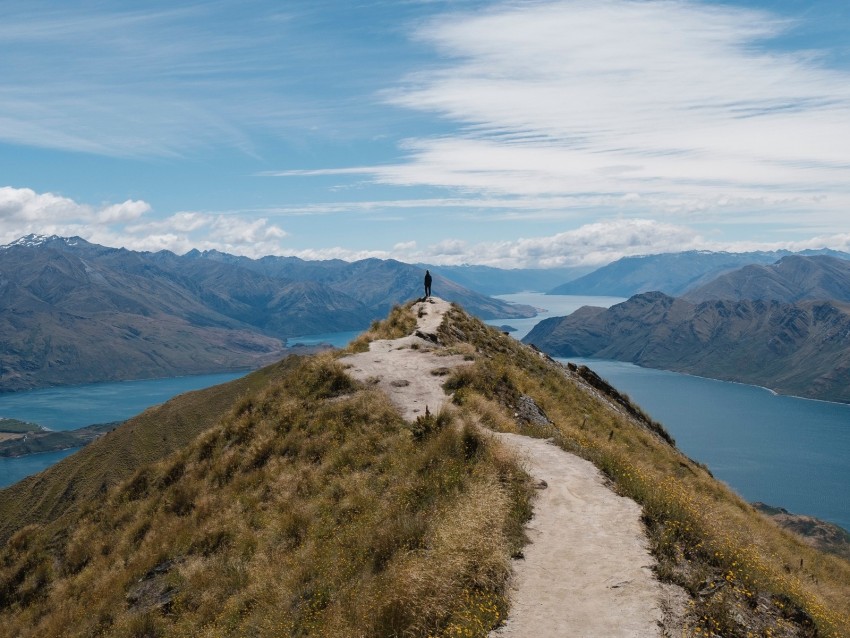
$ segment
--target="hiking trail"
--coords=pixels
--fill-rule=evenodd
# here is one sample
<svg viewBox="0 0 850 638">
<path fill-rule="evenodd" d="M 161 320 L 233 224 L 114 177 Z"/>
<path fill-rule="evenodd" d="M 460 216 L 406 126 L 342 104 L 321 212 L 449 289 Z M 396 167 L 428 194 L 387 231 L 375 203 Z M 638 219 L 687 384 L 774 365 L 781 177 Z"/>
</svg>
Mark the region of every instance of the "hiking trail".
<svg viewBox="0 0 850 638">
<path fill-rule="evenodd" d="M 673 587 L 661 584 L 651 572 L 655 561 L 648 550 L 639 504 L 612 491 L 601 472 L 591 463 L 544 440 L 515 434 L 491 433 L 519 456 L 526 470 L 541 487 L 526 531 L 530 540 L 521 559 L 513 561 L 510 612 L 505 624 L 489 633 L 491 638 L 547 638 L 552 637 L 607 638 L 644 638 L 674 635 L 682 595 Z M 412 310 L 419 318 L 415 334 L 398 339 L 373 341 L 369 351 L 344 357 L 342 361 L 353 378 L 378 385 L 410 421 L 428 412 L 436 415 L 450 398 L 442 389 L 446 370 L 470 363 L 458 355 L 442 355 L 436 332 L 451 304 L 436 297 L 415 303 Z"/>
</svg>

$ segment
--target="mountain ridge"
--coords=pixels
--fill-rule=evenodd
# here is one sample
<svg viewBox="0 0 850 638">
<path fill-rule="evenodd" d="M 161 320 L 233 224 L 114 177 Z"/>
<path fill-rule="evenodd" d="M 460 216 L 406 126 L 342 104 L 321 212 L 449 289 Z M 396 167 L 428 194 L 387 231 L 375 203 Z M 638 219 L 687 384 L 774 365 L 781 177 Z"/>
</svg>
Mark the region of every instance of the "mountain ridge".
<svg viewBox="0 0 850 638">
<path fill-rule="evenodd" d="M 672 296 L 682 296 L 690 289 L 699 287 L 726 273 L 734 271 L 742 267 L 755 264 L 767 265 L 787 256 L 806 256 L 823 254 L 842 259 L 850 259 L 850 254 L 825 248 L 820 250 L 807 250 L 795 253 L 786 250 L 737 253 L 694 250 L 672 253 L 624 257 L 583 276 L 551 289 L 548 294 L 595 295 L 628 297 L 645 292 L 659 291 Z"/>
<path fill-rule="evenodd" d="M 550 318 L 538 323 L 523 340 L 554 356 L 585 356 L 628 361 L 639 365 L 764 386 L 780 393 L 850 403 L 850 350 L 846 347 L 850 336 L 850 304 L 828 301 L 803 301 L 793 304 L 761 300 L 711 300 L 696 304 L 657 292 L 637 295 L 608 309 L 585 308 L 569 316 Z"/>
<path fill-rule="evenodd" d="M 27 236 L 0 248 L 0 357 L 0 391 L 12 391 L 45 386 L 206 373 L 224 370 L 252 369 L 279 359 L 285 352 L 288 337 L 363 329 L 401 300 L 420 292 L 421 273 L 416 267 L 394 261 L 322 262 L 312 264 L 291 258 L 248 259 L 211 252 L 209 257 L 195 250 L 182 257 L 168 251 L 138 252 L 96 245 L 79 238 Z M 436 274 L 433 288 L 483 317 L 526 317 L 535 315 L 533 308 L 508 304 L 466 289 Z M 298 278 L 308 269 L 316 279 Z"/>
<path fill-rule="evenodd" d="M 337 638 L 355 635 L 487 636 L 492 628 L 510 631 L 512 605 L 510 556 L 518 556 L 525 545 L 523 526 L 533 512 L 533 493 L 550 487 L 532 483 L 513 454 L 489 430 L 538 439 L 533 447 L 541 453 L 569 451 L 600 468 L 600 487 L 616 490 L 615 501 L 633 500 L 643 524 L 638 526 L 659 565 L 652 572 L 682 593 L 680 626 L 666 626 L 675 635 L 725 635 L 842 636 L 850 626 L 850 562 L 815 551 L 764 518 L 625 407 L 622 394 L 617 400 L 579 375 L 453 307 L 436 329 L 416 335 L 420 314 L 409 304 L 397 308 L 343 351 L 286 360 L 229 384 L 179 397 L 128 422 L 87 447 L 113 456 L 90 456 L 84 472 L 77 454 L 24 484 L 0 492 L 0 519 L 7 542 L 0 544 L 0 622 L 8 633 L 25 638 L 48 635 L 129 637 L 322 635 Z M 407 386 L 364 369 L 361 382 L 349 373 L 345 356 L 370 353 L 373 345 L 398 357 L 435 357 L 429 365 L 415 365 L 402 372 L 444 386 L 445 409 L 407 419 L 380 386 L 383 381 L 399 392 Z M 588 574 L 607 597 L 631 596 L 633 581 L 597 563 Z M 595 607 L 579 596 L 556 606 L 579 619 L 590 612 L 617 623 L 618 606 Z M 620 522 L 604 513 L 580 528 L 573 552 Z M 655 621 L 638 635 L 662 633 Z M 557 557 L 569 575 L 570 554 Z M 393 341 L 410 337 L 404 352 Z M 103 485 L 109 469 L 121 472 Z M 631 566 L 648 572 L 643 558 Z M 30 518 L 10 516 L 10 507 Z"/>
<path fill-rule="evenodd" d="M 731 300 L 754 299 L 774 300 L 789 303 L 805 300 L 832 300 L 846 302 L 850 301 L 850 261 L 827 255 L 786 255 L 773 264 L 761 265 L 750 265 L 721 275 L 706 284 L 690 289 L 682 295 L 683 299 L 697 303 L 714 299 L 727 299 Z"/>
</svg>

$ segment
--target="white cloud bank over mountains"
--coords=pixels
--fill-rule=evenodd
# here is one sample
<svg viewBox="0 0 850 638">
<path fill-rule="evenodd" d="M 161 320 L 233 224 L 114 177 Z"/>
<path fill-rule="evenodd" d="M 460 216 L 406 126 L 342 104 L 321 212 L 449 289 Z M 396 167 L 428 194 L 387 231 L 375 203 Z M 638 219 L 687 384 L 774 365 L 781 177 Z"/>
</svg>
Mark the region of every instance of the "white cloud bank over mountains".
<svg viewBox="0 0 850 638">
<path fill-rule="evenodd" d="M 478 264 L 504 268 L 574 266 L 600 266 L 624 256 L 683 251 L 694 249 L 740 251 L 786 248 L 793 250 L 828 247 L 850 251 L 850 233 L 820 237 L 789 243 L 707 241 L 690 227 L 645 219 L 613 219 L 583 225 L 576 229 L 545 237 L 533 237 L 493 242 L 474 242 L 458 239 L 447 239 L 435 244 L 421 245 L 414 241 L 399 242 L 389 250 L 353 250 L 342 248 L 292 250 L 285 247 L 286 231 L 262 217 L 252 219 L 220 213 L 181 212 L 162 219 L 148 219 L 152 210 L 147 202 L 129 200 L 123 203 L 95 207 L 52 194 L 39 194 L 31 190 L 2 187 L 0 191 L 0 244 L 8 244 L 28 233 L 65 236 L 80 236 L 94 243 L 143 251 L 170 250 L 180 255 L 194 248 L 210 249 L 257 258 L 267 255 L 292 255 L 307 259 L 342 259 L 351 261 L 371 257 L 445 265 Z"/>
<path fill-rule="evenodd" d="M 78 235 L 97 243 L 143 250 L 209 248 L 245 255 L 287 254 L 310 258 L 387 257 L 438 264 L 477 263 L 511 267 L 602 264 L 623 256 L 691 249 L 733 250 L 822 248 L 850 249 L 850 71 L 832 67 L 814 51 L 792 49 L 782 44 L 795 25 L 769 12 L 687 0 L 534 0 L 496 4 L 484 11 L 443 14 L 414 29 L 411 37 L 438 56 L 375 97 L 379 107 L 414 112 L 439 125 L 439 134 L 417 131 L 398 143 L 395 159 L 381 164 L 261 172 L 297 180 L 328 178 L 366 180 L 370 201 L 280 202 L 280 188 L 265 209 L 158 212 L 149 202 L 135 200 L 94 205 L 24 188 L 0 188 L 0 242 L 7 243 L 27 233 Z M 281 126 L 306 127 L 279 99 L 255 100 L 233 89 L 207 101 L 223 113 L 240 104 L 258 104 L 269 117 L 201 118 L 190 109 L 179 118 L 151 134 L 122 120 L 115 127 L 158 142 L 155 151 L 141 146 L 139 155 L 171 155 L 175 138 L 183 149 L 250 145 L 248 130 L 274 131 Z M 173 37 L 175 50 L 132 49 L 149 71 L 140 85 L 174 90 L 179 98 L 187 88 L 178 72 L 190 73 L 215 50 L 213 77 L 234 82 L 244 70 L 264 68 L 264 59 L 248 40 L 214 39 L 196 51 Z M 424 218 L 434 210 L 450 221 L 457 212 L 468 224 L 496 224 L 503 241 L 484 241 L 441 224 L 445 237 L 413 242 L 409 226 L 400 222 L 384 245 L 357 250 L 342 243 L 354 238 L 334 237 L 334 215 L 367 215 L 379 220 Z M 148 38 L 170 24 L 176 35 L 192 34 L 200 8 L 124 16 Z M 295 216 L 309 217 L 324 247 L 313 249 L 294 243 Z M 55 22 L 48 33 L 66 49 L 80 25 Z M 551 235 L 522 237 L 523 220 L 545 221 Z M 79 127 L 68 131 L 98 129 L 104 149 L 124 139 L 110 127 Z M 57 132 L 51 129 L 41 137 L 5 141 L 45 147 Z M 111 114 L 139 114 L 148 107 L 103 104 Z M 83 25 L 109 35 L 109 46 L 122 44 L 105 21 Z M 276 48 L 284 31 L 277 22 L 264 32 Z M 8 28 L 18 38 L 42 41 L 44 33 Z M 98 87 L 111 89 L 111 68 L 91 80 Z M 35 108 L 16 101 L 24 123 Z M 65 103 L 48 95 L 38 103 L 59 108 Z M 30 86 L 23 67 L 11 76 Z M 137 146 L 118 145 L 117 157 Z M 193 97 L 207 98 L 205 82 Z M 329 236 L 342 245 L 327 248 Z M 258 74 L 248 84 L 264 84 Z M 184 66 L 168 67 L 174 58 Z"/>
<path fill-rule="evenodd" d="M 0 243 L 7 244 L 26 234 L 79 236 L 94 243 L 137 250 L 169 250 L 181 254 L 193 249 L 217 249 L 225 252 L 255 256 L 281 253 L 280 240 L 286 236 L 285 231 L 262 218 L 247 219 L 217 213 L 179 212 L 162 219 L 151 219 L 152 208 L 147 202 L 135 200 L 99 206 L 78 203 L 71 199 L 48 193 L 38 193 L 26 188 L 1 187 L 0 192 Z"/>
</svg>

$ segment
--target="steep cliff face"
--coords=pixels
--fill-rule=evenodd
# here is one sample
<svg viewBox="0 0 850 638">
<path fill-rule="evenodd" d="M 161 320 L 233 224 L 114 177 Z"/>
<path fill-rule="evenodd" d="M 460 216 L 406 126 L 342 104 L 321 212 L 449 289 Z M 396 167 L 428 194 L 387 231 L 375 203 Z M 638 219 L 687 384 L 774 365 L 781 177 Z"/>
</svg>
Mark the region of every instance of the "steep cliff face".
<svg viewBox="0 0 850 638">
<path fill-rule="evenodd" d="M 806 301 L 793 304 L 761 300 L 711 300 L 696 304 L 659 293 L 645 293 L 608 309 L 583 309 L 565 318 L 552 318 L 538 324 L 524 339 L 556 357 L 585 356 L 629 361 L 640 365 L 765 386 L 782 393 L 850 403 L 850 305 L 831 301 Z"/>
</svg>

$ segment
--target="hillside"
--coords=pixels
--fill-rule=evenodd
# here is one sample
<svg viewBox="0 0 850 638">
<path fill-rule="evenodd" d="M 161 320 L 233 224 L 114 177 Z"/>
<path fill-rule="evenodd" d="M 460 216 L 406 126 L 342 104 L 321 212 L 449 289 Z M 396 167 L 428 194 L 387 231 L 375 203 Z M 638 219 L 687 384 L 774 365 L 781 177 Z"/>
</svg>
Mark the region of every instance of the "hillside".
<svg viewBox="0 0 850 638">
<path fill-rule="evenodd" d="M 792 253 L 784 251 L 736 253 L 701 251 L 687 251 L 678 253 L 670 253 L 622 258 L 597 270 L 552 289 L 549 294 L 615 296 L 628 297 L 644 292 L 659 291 L 672 296 L 680 296 L 692 289 L 707 284 L 721 275 L 751 265 L 769 265 Z M 796 254 L 803 256 L 818 254 L 827 254 L 835 258 L 850 259 L 848 254 L 825 249 L 820 251 L 805 251 Z"/>
<path fill-rule="evenodd" d="M 587 356 L 633 362 L 639 365 L 764 386 L 781 393 L 850 403 L 850 305 L 832 301 L 805 301 L 790 305 L 774 301 L 708 301 L 697 304 L 654 292 L 635 296 L 608 309 L 584 308 L 567 317 L 550 318 L 539 323 L 523 340 L 555 356 Z"/>
<path fill-rule="evenodd" d="M 636 502 L 647 536 L 629 541 L 653 550 L 652 578 L 674 584 L 690 602 L 679 607 L 678 625 L 666 625 L 673 635 L 845 636 L 850 629 L 850 562 L 818 552 L 761 516 L 674 447 L 660 426 L 586 369 L 565 368 L 453 307 L 436 328 L 422 328 L 423 304 L 399 308 L 342 352 L 287 360 L 230 384 L 177 398 L 136 418 L 26 484 L 1 491 L 0 622 L 8 635 L 22 636 L 396 636 L 484 636 L 507 619 L 506 632 L 515 620 L 511 558 L 522 552 L 524 523 L 545 501 L 522 470 L 509 442 L 488 434 L 494 431 L 551 439 L 558 445 L 527 446 L 591 461 L 624 501 Z M 627 596 L 632 583 L 601 562 L 580 569 L 561 553 L 545 567 L 576 576 L 550 582 L 554 589 L 587 575 L 600 585 L 598 596 Z M 404 412 L 395 397 L 437 382 L 452 400 L 430 414 L 421 403 Z M 621 627 L 605 636 L 651 636 L 662 629 L 624 630 L 618 606 L 602 606 L 594 613 Z M 587 589 L 553 603 L 580 619 L 588 610 Z M 409 360 L 408 368 L 355 371 L 385 354 Z M 612 531 L 622 525 L 602 511 L 584 527 Z M 566 487 L 581 501 L 587 489 L 569 481 Z M 572 543 L 592 543 L 595 534 L 576 536 Z M 648 573 L 645 560 L 632 566 Z"/>
<path fill-rule="evenodd" d="M 45 386 L 207 373 L 221 370 L 252 369 L 279 359 L 284 354 L 287 337 L 363 329 L 401 300 L 420 294 L 422 274 L 418 268 L 392 261 L 366 260 L 351 264 L 333 261 L 310 264 L 289 258 L 244 259 L 218 253 L 202 254 L 195 251 L 181 257 L 169 252 L 143 253 L 94 245 L 79 238 L 41 237 L 29 236 L 0 249 L 0 391 L 13 391 Z M 433 287 L 448 298 L 459 301 L 483 318 L 533 316 L 534 310 L 486 297 L 437 276 Z"/>
<path fill-rule="evenodd" d="M 717 299 L 729 300 L 758 299 L 792 303 L 803 300 L 829 300 L 850 302 L 850 260 L 823 255 L 815 256 L 789 255 L 772 264 L 764 265 L 749 265 L 720 276 L 708 283 L 688 291 L 681 297 L 693 303 Z"/>
<path fill-rule="evenodd" d="M 371 319 L 384 317 L 394 305 L 408 299 L 420 296 L 423 292 L 422 281 L 425 269 L 430 268 L 433 275 L 433 290 L 443 298 L 461 304 L 471 313 L 483 319 L 522 317 L 534 317 L 534 310 L 527 306 L 507 304 L 499 300 L 488 297 L 489 292 L 481 293 L 478 289 L 481 277 L 465 277 L 469 285 L 456 281 L 451 277 L 464 269 L 447 268 L 448 277 L 442 274 L 439 267 L 415 266 L 394 260 L 366 259 L 349 263 L 339 260 L 317 261 L 313 262 L 291 257 L 268 256 L 257 260 L 229 255 L 215 251 L 195 252 L 186 255 L 199 259 L 231 264 L 274 278 L 314 281 L 340 294 L 355 298 L 371 311 Z M 511 278 L 510 271 L 488 269 L 487 280 L 493 281 L 505 276 Z M 485 290 L 493 287 L 484 285 Z M 363 323 L 356 328 L 366 327 Z"/>
</svg>

